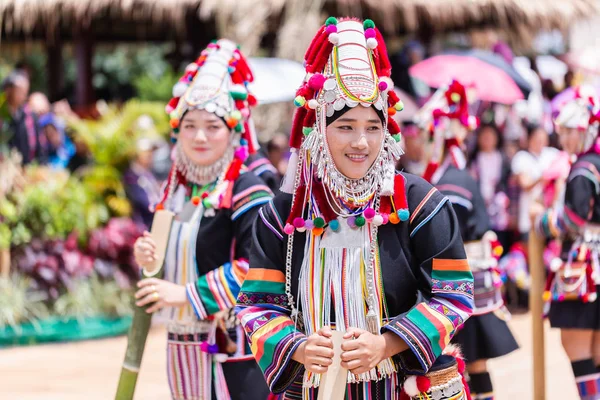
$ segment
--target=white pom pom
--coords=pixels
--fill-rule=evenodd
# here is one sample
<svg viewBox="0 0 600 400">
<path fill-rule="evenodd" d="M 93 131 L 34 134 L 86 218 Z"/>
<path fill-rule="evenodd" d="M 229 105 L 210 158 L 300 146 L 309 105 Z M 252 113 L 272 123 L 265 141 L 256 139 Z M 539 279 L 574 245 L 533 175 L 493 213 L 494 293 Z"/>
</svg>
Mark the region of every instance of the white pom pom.
<svg viewBox="0 0 600 400">
<path fill-rule="evenodd" d="M 371 49 L 375 49 L 377 47 L 378 43 L 376 39 L 374 38 L 370 38 L 368 39 L 367 40 L 367 47 Z"/>
<path fill-rule="evenodd" d="M 179 82 L 174 85 L 172 93 L 173 95 L 173 97 L 182 97 L 185 93 L 188 87 L 189 86 L 185 83 L 183 82 Z"/>
<path fill-rule="evenodd" d="M 597 293 L 593 292 L 594 293 L 590 293 L 588 297 L 588 302 L 595 302 L 597 299 Z"/>
<path fill-rule="evenodd" d="M 562 267 L 563 263 L 561 259 L 559 258 L 555 258 L 551 260 L 550 265 L 550 269 L 554 272 L 556 272 Z"/>
<path fill-rule="evenodd" d="M 373 219 L 372 223 L 376 226 L 381 226 L 383 223 L 383 217 L 381 215 L 377 214 Z"/>
<path fill-rule="evenodd" d="M 310 101 L 309 99 L 308 106 L 309 108 L 314 110 L 315 109 L 317 108 L 319 104 L 317 100 L 315 99 L 311 99 Z"/>
<path fill-rule="evenodd" d="M 228 359 L 228 354 L 218 353 L 214 355 L 214 359 L 218 362 L 221 363 L 225 363 Z"/>
<path fill-rule="evenodd" d="M 299 160 L 298 154 L 296 149 L 292 149 L 290 157 L 288 163 L 288 167 L 281 186 L 280 191 L 284 193 L 293 194 L 295 189 L 294 189 L 297 167 Z"/>
<path fill-rule="evenodd" d="M 409 376 L 405 381 L 403 387 L 404 390 L 407 395 L 411 397 L 417 397 L 420 393 L 417 384 L 417 377 L 415 376 Z"/>
<path fill-rule="evenodd" d="M 297 230 L 297 231 L 302 233 L 303 232 L 307 231 L 306 230 L 306 227 L 300 227 L 295 229 Z"/>
<path fill-rule="evenodd" d="M 329 33 L 328 39 L 332 44 L 337 45 L 339 41 L 339 35 L 336 33 L 331 33 L 330 35 Z"/>
<path fill-rule="evenodd" d="M 193 72 L 197 71 L 198 67 L 199 66 L 195 63 L 191 63 L 186 67 L 185 72 Z"/>
</svg>

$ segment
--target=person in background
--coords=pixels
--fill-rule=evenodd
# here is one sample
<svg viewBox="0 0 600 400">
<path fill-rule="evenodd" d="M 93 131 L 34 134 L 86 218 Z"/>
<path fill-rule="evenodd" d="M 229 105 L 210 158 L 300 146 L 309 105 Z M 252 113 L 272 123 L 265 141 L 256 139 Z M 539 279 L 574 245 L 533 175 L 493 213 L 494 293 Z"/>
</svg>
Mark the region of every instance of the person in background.
<svg viewBox="0 0 600 400">
<path fill-rule="evenodd" d="M 509 245 L 509 219 L 508 212 L 509 200 L 506 193 L 511 170 L 509 160 L 502 152 L 503 142 L 501 134 L 494 124 L 485 124 L 479 127 L 476 137 L 476 146 L 469 161 L 469 168 L 472 175 L 478 182 L 490 219 L 490 226 L 496 232 L 503 247 L 507 249 Z"/>
<path fill-rule="evenodd" d="M 86 142 L 80 138 L 75 137 L 74 139 L 75 151 L 74 155 L 70 159 L 68 163 L 67 167 L 71 173 L 76 172 L 79 168 L 84 167 L 92 163 L 92 160 L 89 148 Z"/>
<path fill-rule="evenodd" d="M 558 150 L 548 146 L 548 133 L 539 126 L 533 125 L 527 127 L 527 146 L 526 150 L 519 151 L 514 157 L 511 163 L 512 172 L 515 176 L 521 191 L 519 198 L 519 205 L 518 228 L 522 241 L 527 241 L 528 235 L 531 228 L 531 223 L 529 215 L 529 209 L 531 204 L 541 198 L 543 186 L 543 172 L 547 169 L 558 154 Z"/>
<path fill-rule="evenodd" d="M 288 136 L 282 133 L 276 133 L 267 144 L 266 148 L 267 152 L 267 156 L 272 165 L 276 168 L 280 176 L 284 176 L 287 169 L 288 159 L 287 155 L 289 150 L 288 140 L 289 140 Z"/>
<path fill-rule="evenodd" d="M 48 163 L 51 167 L 61 169 L 67 168 L 69 162 L 75 153 L 75 146 L 65 134 L 63 125 L 54 114 L 49 113 L 42 116 L 39 120 L 39 126 L 43 133 L 48 144 L 47 148 L 48 158 Z"/>
<path fill-rule="evenodd" d="M 158 146 L 157 142 L 149 138 L 140 138 L 136 144 L 136 155 L 135 159 L 131 161 L 129 168 L 125 171 L 123 178 L 126 194 L 133 207 L 132 219 L 137 223 L 143 224 L 148 230 L 151 226 L 154 214 L 150 207 L 158 203 L 162 194 L 160 184 L 151 172 L 154 151 Z"/>
<path fill-rule="evenodd" d="M 11 118 L 9 121 L 2 121 L 3 124 L 8 124 L 8 128 L 12 135 L 8 142 L 8 146 L 15 149 L 21 153 L 24 166 L 34 161 L 42 163 L 45 161 L 45 157 L 44 150 L 46 142 L 40 133 L 36 117 L 26 106 L 27 99 L 30 87 L 30 83 L 28 77 L 20 71 L 13 71 L 3 82 L 2 89 L 6 96 L 6 100 Z"/>
<path fill-rule="evenodd" d="M 402 143 L 405 154 L 401 158 L 397 166 L 398 170 L 421 176 L 424 171 L 426 166 L 425 155 L 426 134 L 422 131 L 413 123 L 406 123 L 406 121 L 402 131 L 403 137 Z"/>
<path fill-rule="evenodd" d="M 598 273 L 600 212 L 599 172 L 600 166 L 600 148 L 598 140 L 598 122 L 600 118 L 599 101 L 590 87 L 589 94 L 573 100 L 562 107 L 556 121 L 562 147 L 575 159 L 570 170 L 563 201 L 551 208 L 547 208 L 537 203 L 532 205 L 529 211 L 537 232 L 546 238 L 558 238 L 562 240 L 562 248 L 559 256 L 551 260 L 544 298 L 549 308 L 548 316 L 552 327 L 560 329 L 562 345 L 570 361 L 580 398 L 584 400 L 600 399 L 600 302 L 597 298 L 600 291 L 600 277 Z"/>
<path fill-rule="evenodd" d="M 281 184 L 281 176 L 278 171 L 273 165 L 261 149 L 258 149 L 255 154 L 250 155 L 245 162 L 245 165 L 269 187 L 273 193 L 277 193 Z"/>
<path fill-rule="evenodd" d="M 49 101 L 46 95 L 40 92 L 35 92 L 30 95 L 27 103 L 31 112 L 38 116 L 42 116 L 48 114 L 51 110 L 51 106 Z"/>
</svg>

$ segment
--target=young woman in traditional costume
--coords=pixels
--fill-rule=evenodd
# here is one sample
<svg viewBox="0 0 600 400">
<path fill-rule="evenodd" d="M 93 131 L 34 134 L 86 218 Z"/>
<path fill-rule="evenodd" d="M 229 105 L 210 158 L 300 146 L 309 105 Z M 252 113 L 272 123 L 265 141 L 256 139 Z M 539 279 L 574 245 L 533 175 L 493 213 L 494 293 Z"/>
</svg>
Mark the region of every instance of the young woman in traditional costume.
<svg viewBox="0 0 600 400">
<path fill-rule="evenodd" d="M 432 140 L 431 158 L 423 176 L 448 198 L 457 216 L 458 224 L 464 242 L 468 261 L 474 276 L 474 305 L 473 315 L 463 326 L 455 336 L 453 342 L 459 344 L 467 364 L 471 394 L 475 400 L 493 400 L 493 385 L 487 369 L 487 360 L 505 355 L 515 350 L 518 346 L 505 320 L 508 314 L 504 307 L 501 289 L 501 280 L 496 268 L 497 258 L 501 255 L 502 249 L 494 232 L 489 230 L 489 218 L 484 200 L 477 183 L 466 170 L 466 161 L 463 150 L 463 142 L 467 133 L 477 127 L 477 119 L 469 114 L 466 88 L 456 80 L 449 85 L 439 89 L 416 115 L 417 124 L 430 133 Z"/>
<path fill-rule="evenodd" d="M 467 399 L 461 373 L 465 365 L 452 356 L 443 354 L 454 333 L 470 315 L 472 306 L 472 276 L 466 260 L 459 226 L 451 206 L 442 194 L 421 178 L 408 174 L 396 173 L 394 167 L 401 154 L 399 128 L 390 116 L 403 107 L 394 92 L 390 76 L 390 65 L 383 40 L 373 21 L 329 18 L 319 30 L 305 56 L 307 75 L 294 100 L 297 106 L 291 136 L 292 158 L 281 194 L 261 210 L 254 231 L 249 273 L 238 298 L 238 311 L 254 354 L 272 391 L 287 399 L 316 399 L 321 379 L 332 363 L 333 349 L 332 330 L 344 332 L 344 342 L 341 346 L 341 367 L 349 370 L 346 378 L 346 399 L 405 399 L 412 398 Z"/>
<path fill-rule="evenodd" d="M 140 281 L 136 297 L 140 306 L 151 304 L 147 312 L 160 311 L 160 316 L 167 321 L 168 338 L 167 367 L 172 398 L 177 400 L 218 399 L 266 399 L 269 393 L 257 365 L 247 347 L 244 332 L 231 310 L 247 271 L 251 239 L 251 229 L 259 208 L 271 198 L 271 192 L 260 179 L 243 167 L 247 155 L 254 150 L 255 141 L 249 107 L 253 104 L 253 98 L 244 85 L 253 78 L 242 54 L 234 43 L 220 39 L 203 51 L 197 61 L 188 67 L 184 76 L 173 88 L 174 97 L 167 107 L 177 142 L 175 161 L 161 202 L 156 208 L 165 208 L 178 213 L 172 227 L 165 262 L 165 280 L 151 278 Z M 140 266 L 154 258 L 154 244 L 148 234 L 136 242 L 135 253 Z"/>
<path fill-rule="evenodd" d="M 598 142 L 599 101 L 591 91 L 581 88 L 579 97 L 564 106 L 555 120 L 562 148 L 575 157 L 567 182 L 563 204 L 547 211 L 540 205 L 531 208 L 532 216 L 538 215 L 534 227 L 546 237 L 562 237 L 562 256 L 552 261 L 544 296 L 549 306 L 549 318 L 552 327 L 560 328 L 562 344 L 571 362 L 581 399 L 600 399 L 600 303 L 597 299 L 600 281 L 599 261 L 600 241 L 600 146 Z"/>
</svg>

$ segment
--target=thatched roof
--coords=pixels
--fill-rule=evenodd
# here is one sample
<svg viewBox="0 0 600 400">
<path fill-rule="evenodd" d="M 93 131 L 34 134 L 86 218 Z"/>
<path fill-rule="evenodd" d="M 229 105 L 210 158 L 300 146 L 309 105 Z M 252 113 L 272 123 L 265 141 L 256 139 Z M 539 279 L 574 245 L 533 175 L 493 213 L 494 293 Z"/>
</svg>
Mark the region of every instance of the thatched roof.
<svg viewBox="0 0 600 400">
<path fill-rule="evenodd" d="M 318 0 L 311 0 L 323 2 L 323 14 L 351 15 L 362 17 L 371 17 L 382 28 L 389 33 L 429 30 L 443 31 L 465 29 L 475 26 L 492 25 L 501 28 L 524 28 L 536 30 L 542 28 L 564 28 L 579 18 L 592 16 L 600 12 L 600 6 L 597 0 Z M 88 23 L 99 15 L 166 24 L 176 29 L 180 28 L 186 14 L 195 13 L 201 18 L 230 18 L 232 14 L 239 13 L 241 8 L 260 7 L 271 17 L 281 16 L 287 3 L 294 0 L 0 0 L 0 17 L 6 33 L 31 32 L 40 22 L 47 32 L 60 24 Z"/>
</svg>

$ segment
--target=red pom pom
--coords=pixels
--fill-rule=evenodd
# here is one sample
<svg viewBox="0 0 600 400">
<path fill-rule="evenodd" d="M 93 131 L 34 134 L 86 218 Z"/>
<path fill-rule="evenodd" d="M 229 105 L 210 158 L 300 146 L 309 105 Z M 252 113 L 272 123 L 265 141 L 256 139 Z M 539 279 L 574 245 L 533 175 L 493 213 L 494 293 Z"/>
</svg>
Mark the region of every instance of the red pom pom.
<svg viewBox="0 0 600 400">
<path fill-rule="evenodd" d="M 202 199 L 204 199 L 208 197 L 209 195 L 209 193 L 207 192 L 203 192 L 201 196 Z"/>
<path fill-rule="evenodd" d="M 309 87 L 314 90 L 317 91 L 321 89 L 326 79 L 324 75 L 318 73 L 311 76 L 308 82 Z"/>
<path fill-rule="evenodd" d="M 248 94 L 247 99 L 248 104 L 252 107 L 256 106 L 257 104 L 257 100 L 255 96 L 251 94 Z"/>
<path fill-rule="evenodd" d="M 420 392 L 424 393 L 428 392 L 431 386 L 430 380 L 425 376 L 417 376 L 417 386 Z"/>
<path fill-rule="evenodd" d="M 200 202 L 200 198 L 197 196 L 193 196 L 191 200 L 194 205 L 197 206 L 198 206 Z"/>
</svg>

